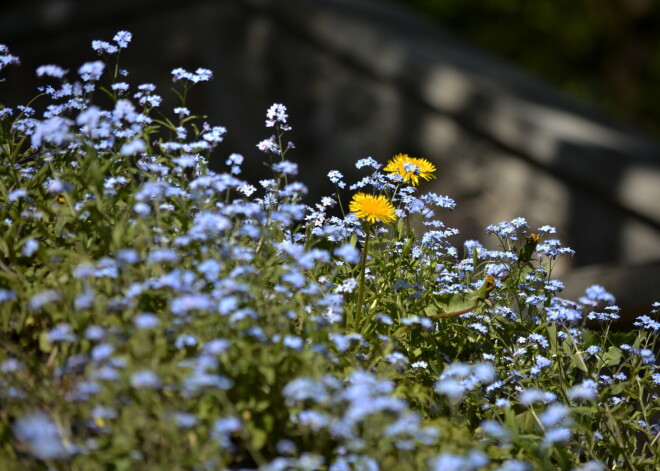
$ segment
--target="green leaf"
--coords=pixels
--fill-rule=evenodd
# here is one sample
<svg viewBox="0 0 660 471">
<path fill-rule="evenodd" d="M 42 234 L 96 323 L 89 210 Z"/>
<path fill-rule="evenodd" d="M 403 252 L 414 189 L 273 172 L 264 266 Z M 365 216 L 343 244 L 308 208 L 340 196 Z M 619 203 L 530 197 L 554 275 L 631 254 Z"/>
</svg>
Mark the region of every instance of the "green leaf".
<svg viewBox="0 0 660 471">
<path fill-rule="evenodd" d="M 553 448 L 553 454 L 556 458 L 560 465 L 561 469 L 572 469 L 571 464 L 572 460 L 570 455 L 565 447 L 558 445 Z"/>
<path fill-rule="evenodd" d="M 549 341 L 550 345 L 550 352 L 554 355 L 558 355 L 558 347 L 557 328 L 556 324 L 547 324 L 547 337 Z"/>
<path fill-rule="evenodd" d="M 620 349 L 616 347 L 612 346 L 608 350 L 605 354 L 603 354 L 601 358 L 604 364 L 608 366 L 612 366 L 619 365 L 621 362 L 623 355 Z"/>
<path fill-rule="evenodd" d="M 258 450 L 262 448 L 265 444 L 267 440 L 268 436 L 267 432 L 261 429 L 254 427 L 249 427 L 250 437 L 250 443 L 252 448 Z"/>
<path fill-rule="evenodd" d="M 626 344 L 630 345 L 634 343 L 637 336 L 637 331 L 631 331 L 629 332 L 609 332 L 608 336 L 609 340 L 615 345 L 620 346 L 618 345 Z"/>
<path fill-rule="evenodd" d="M 261 374 L 265 383 L 266 384 L 270 385 L 274 384 L 275 380 L 275 372 L 273 368 L 272 367 L 264 366 L 260 366 L 259 365 L 258 370 Z"/>
<path fill-rule="evenodd" d="M 438 296 L 435 299 L 444 312 L 453 312 L 467 309 L 474 305 L 475 292 L 467 294 L 450 294 Z"/>
<path fill-rule="evenodd" d="M 588 369 L 584 360 L 584 358 L 581 352 L 575 352 L 570 355 L 571 359 L 571 366 L 577 368 L 586 373 L 588 373 Z"/>
<path fill-rule="evenodd" d="M 646 339 L 647 335 L 647 333 L 645 332 L 640 332 L 636 338 L 633 344 L 633 349 L 639 349 L 642 342 L 642 341 Z"/>
<path fill-rule="evenodd" d="M 582 334 L 583 341 L 582 342 L 585 347 L 586 348 L 593 345 L 600 346 L 602 342 L 602 334 L 596 332 L 591 330 L 585 330 Z"/>
<path fill-rule="evenodd" d="M 2 238 L 0 238 L 0 255 L 2 255 L 4 257 L 8 257 L 9 253 L 9 247 L 6 241 Z"/>
<path fill-rule="evenodd" d="M 52 350 L 52 346 L 50 342 L 48 340 L 48 332 L 44 331 L 39 336 L 39 347 L 42 352 L 48 353 Z"/>
<path fill-rule="evenodd" d="M 530 433 L 534 433 L 538 425 L 536 420 L 533 414 L 530 410 L 527 410 L 515 416 L 515 423 L 519 432 L 528 434 Z"/>
<path fill-rule="evenodd" d="M 436 306 L 432 304 L 428 304 L 424 309 L 424 313 L 425 313 L 427 317 L 431 317 L 437 314 L 438 312 L 438 310 Z"/>
<path fill-rule="evenodd" d="M 71 219 L 71 216 L 67 215 L 62 215 L 61 213 L 57 219 L 57 221 L 55 225 L 54 232 L 55 237 L 61 237 L 64 227 Z"/>
</svg>

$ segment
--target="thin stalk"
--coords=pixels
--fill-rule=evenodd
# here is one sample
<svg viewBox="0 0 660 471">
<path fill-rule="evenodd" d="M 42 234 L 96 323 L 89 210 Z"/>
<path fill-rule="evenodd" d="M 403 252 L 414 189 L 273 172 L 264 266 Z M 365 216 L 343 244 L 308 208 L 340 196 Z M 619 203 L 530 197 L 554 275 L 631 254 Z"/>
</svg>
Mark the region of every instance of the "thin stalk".
<svg viewBox="0 0 660 471">
<path fill-rule="evenodd" d="M 284 149 L 282 145 L 282 141 L 283 131 L 281 131 L 279 123 L 277 123 L 276 126 L 278 145 L 280 152 L 281 161 L 284 161 L 286 152 L 287 152 L 288 148 Z M 285 187 L 286 186 L 288 186 L 288 179 L 286 174 L 284 174 Z"/>
<path fill-rule="evenodd" d="M 411 222 L 411 216 L 408 210 L 405 210 L 406 219 L 406 223 L 407 235 L 410 239 L 412 237 Z"/>
<path fill-rule="evenodd" d="M 342 214 L 342 217 L 345 218 L 346 216 L 341 199 L 338 185 L 335 183 L 336 194 L 338 203 Z"/>
<path fill-rule="evenodd" d="M 363 248 L 359 282 L 359 287 L 357 307 L 357 311 L 354 320 L 354 328 L 357 330 L 360 323 L 363 303 L 364 299 L 364 294 L 365 276 L 368 247 L 370 232 L 370 227 L 368 226 L 365 232 L 365 240 Z"/>
</svg>

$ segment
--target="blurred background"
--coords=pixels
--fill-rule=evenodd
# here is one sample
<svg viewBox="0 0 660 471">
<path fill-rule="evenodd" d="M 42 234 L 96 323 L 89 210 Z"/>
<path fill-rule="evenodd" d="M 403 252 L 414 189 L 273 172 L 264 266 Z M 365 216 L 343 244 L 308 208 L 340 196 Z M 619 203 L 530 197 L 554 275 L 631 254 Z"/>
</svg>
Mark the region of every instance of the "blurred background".
<svg viewBox="0 0 660 471">
<path fill-rule="evenodd" d="M 230 152 L 242 153 L 246 158 L 250 181 L 263 175 L 262 157 L 255 144 L 271 134 L 264 126 L 265 110 L 276 101 L 288 106 L 296 148 L 289 157 L 300 165 L 301 178 L 311 189 L 308 203 L 334 191 L 325 177 L 329 170 L 338 169 L 353 181 L 355 160 L 370 156 L 383 163 L 399 152 L 429 159 L 438 167 L 437 179 L 421 188 L 455 198 L 458 210 L 441 215 L 447 225 L 461 229 L 457 244 L 466 239 L 486 239 L 484 226 L 522 216 L 535 228 L 546 223 L 558 227 L 558 237 L 578 252 L 575 258 L 561 267 L 571 297 L 594 281 L 604 284 L 628 310 L 643 309 L 660 295 L 660 5 L 652 0 L 490 0 L 189 0 L 185 2 L 166 0 L 4 0 L 0 20 L 0 41 L 22 60 L 21 68 L 9 67 L 0 86 L 0 103 L 10 106 L 27 103 L 37 92 L 36 67 L 52 63 L 70 69 L 72 79 L 81 63 L 97 59 L 90 42 L 95 39 L 110 41 L 117 30 L 131 30 L 134 39 L 120 60 L 133 87 L 145 82 L 155 83 L 165 101 L 161 107 L 166 114 L 177 104 L 171 91 L 170 71 L 175 67 L 212 69 L 215 79 L 194 88 L 188 105 L 194 113 L 206 113 L 211 124 L 228 127 L 227 139 L 215 153 L 211 166 L 221 171 Z"/>
</svg>

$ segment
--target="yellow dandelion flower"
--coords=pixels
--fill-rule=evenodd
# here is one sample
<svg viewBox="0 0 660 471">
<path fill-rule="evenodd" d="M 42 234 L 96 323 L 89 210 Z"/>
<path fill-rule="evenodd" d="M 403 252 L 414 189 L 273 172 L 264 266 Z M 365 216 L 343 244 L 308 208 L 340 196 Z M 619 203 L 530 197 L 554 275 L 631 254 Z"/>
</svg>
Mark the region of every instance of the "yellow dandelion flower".
<svg viewBox="0 0 660 471">
<path fill-rule="evenodd" d="M 405 182 L 409 182 L 414 186 L 419 185 L 419 179 L 429 180 L 435 178 L 434 171 L 435 173 L 436 168 L 432 163 L 425 159 L 411 157 L 407 154 L 396 154 L 388 163 L 384 170 L 391 173 L 396 173 L 402 176 Z M 411 171 L 412 166 L 418 167 Z"/>
<path fill-rule="evenodd" d="M 383 195 L 373 195 L 360 192 L 355 194 L 352 199 L 349 206 L 350 211 L 354 213 L 359 219 L 366 219 L 369 223 L 373 223 L 377 221 L 381 221 L 386 223 L 390 223 L 396 221 L 395 209 L 391 202 Z"/>
</svg>

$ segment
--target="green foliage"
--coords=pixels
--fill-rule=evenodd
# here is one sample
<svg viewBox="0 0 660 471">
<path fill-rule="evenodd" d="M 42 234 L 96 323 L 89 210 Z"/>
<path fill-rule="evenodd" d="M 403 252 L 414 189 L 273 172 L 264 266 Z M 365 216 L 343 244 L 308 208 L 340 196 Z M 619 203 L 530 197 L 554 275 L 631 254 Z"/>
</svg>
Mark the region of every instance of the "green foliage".
<svg viewBox="0 0 660 471">
<path fill-rule="evenodd" d="M 656 469 L 660 463 L 657 387 L 660 381 L 654 355 L 660 323 L 641 316 L 633 332 L 612 333 L 610 327 L 619 315 L 613 299 L 601 286 L 591 287 L 577 303 L 557 297 L 563 285 L 550 277 L 557 257 L 573 253 L 551 237 L 555 230 L 547 225 L 532 233 L 522 217 L 486 228 L 501 247 L 493 251 L 472 240 L 459 250 L 448 241 L 457 231 L 445 227 L 435 214 L 455 206 L 450 198 L 421 192 L 368 158 L 357 163 L 369 173 L 358 186 L 387 197 L 398 210 L 396 224 L 369 224 L 350 213 L 341 218 L 326 214 L 332 206 L 341 206 L 337 195 L 310 206 L 303 204 L 305 186 L 293 181 L 296 165 L 285 159 L 293 147 L 281 144 L 288 127 L 285 107 L 273 104 L 265 122 L 276 134 L 257 146 L 266 153 L 274 178 L 259 182 L 260 190 L 238 177 L 243 156 L 230 154 L 227 173 L 213 173 L 206 164 L 225 131 L 179 108 L 169 119 L 149 86 L 138 87 L 137 104 L 115 93 L 116 73 L 105 90 L 113 98 L 110 110 L 93 105 L 99 84 L 86 79 L 39 119 L 28 108 L 14 114 L 5 111 L 0 126 L 0 357 L 0 469 L 157 469 L 368 470 Z M 182 108 L 192 83 L 209 76 L 202 68 L 193 74 L 177 69 L 173 73 Z M 343 187 L 341 176 L 331 172 L 331 181 Z M 587 319 L 600 321 L 597 329 L 587 329 Z"/>
</svg>

